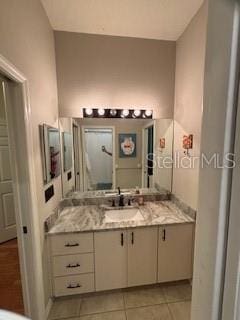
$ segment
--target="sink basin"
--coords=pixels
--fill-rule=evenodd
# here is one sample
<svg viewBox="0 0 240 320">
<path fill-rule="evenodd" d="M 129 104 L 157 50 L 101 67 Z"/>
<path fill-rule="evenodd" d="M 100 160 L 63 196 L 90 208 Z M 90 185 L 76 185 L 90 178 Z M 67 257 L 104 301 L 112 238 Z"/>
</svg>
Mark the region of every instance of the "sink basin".
<svg viewBox="0 0 240 320">
<path fill-rule="evenodd" d="M 139 209 L 137 208 L 131 208 L 129 209 L 125 208 L 127 209 L 123 209 L 107 210 L 105 212 L 105 217 L 104 222 L 107 223 L 117 222 L 136 221 L 143 221 L 144 219 Z"/>
</svg>

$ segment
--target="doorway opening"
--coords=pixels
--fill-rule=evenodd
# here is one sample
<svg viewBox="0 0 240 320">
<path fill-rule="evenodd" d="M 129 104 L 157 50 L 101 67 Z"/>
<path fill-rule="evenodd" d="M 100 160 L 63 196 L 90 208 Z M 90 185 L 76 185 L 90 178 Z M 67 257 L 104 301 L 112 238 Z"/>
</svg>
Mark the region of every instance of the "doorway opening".
<svg viewBox="0 0 240 320">
<path fill-rule="evenodd" d="M 0 267 L 0 272 L 1 276 L 0 283 L 1 298 L 0 305 L 0 309 L 4 309 L 15 312 L 15 313 L 24 314 L 24 309 L 22 289 L 20 267 L 17 236 L 14 197 L 13 183 L 12 166 L 10 156 L 10 151 L 7 114 L 9 99 L 7 98 L 9 82 L 7 78 L 0 76 L 0 256 L 1 260 Z"/>
</svg>

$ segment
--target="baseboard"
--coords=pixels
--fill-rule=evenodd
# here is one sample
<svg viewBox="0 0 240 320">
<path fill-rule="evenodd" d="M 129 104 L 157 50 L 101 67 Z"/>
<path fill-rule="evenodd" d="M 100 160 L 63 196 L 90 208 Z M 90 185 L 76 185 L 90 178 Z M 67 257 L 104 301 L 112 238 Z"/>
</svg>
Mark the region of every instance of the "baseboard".
<svg viewBox="0 0 240 320">
<path fill-rule="evenodd" d="M 52 299 L 53 298 L 49 298 L 45 311 L 46 316 L 46 320 L 48 319 L 50 311 L 52 307 L 53 302 Z"/>
</svg>

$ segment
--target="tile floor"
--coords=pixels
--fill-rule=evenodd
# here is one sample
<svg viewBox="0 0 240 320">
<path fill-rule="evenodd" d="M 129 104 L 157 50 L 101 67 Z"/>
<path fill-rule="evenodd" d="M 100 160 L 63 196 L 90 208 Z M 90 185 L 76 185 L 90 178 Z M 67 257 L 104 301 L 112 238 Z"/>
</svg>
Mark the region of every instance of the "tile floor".
<svg viewBox="0 0 240 320">
<path fill-rule="evenodd" d="M 120 292 L 100 293 L 83 297 L 75 297 L 60 298 L 55 300 L 49 316 L 49 320 L 134 320 L 190 320 L 191 292 L 191 286 L 185 282 L 181 282 L 179 283 L 140 288 L 141 289 L 127 289 Z"/>
</svg>

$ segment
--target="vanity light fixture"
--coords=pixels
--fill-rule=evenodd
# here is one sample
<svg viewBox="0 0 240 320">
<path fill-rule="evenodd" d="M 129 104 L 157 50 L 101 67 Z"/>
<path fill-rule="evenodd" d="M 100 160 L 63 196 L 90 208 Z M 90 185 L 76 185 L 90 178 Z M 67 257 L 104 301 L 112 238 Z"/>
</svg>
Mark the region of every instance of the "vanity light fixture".
<svg viewBox="0 0 240 320">
<path fill-rule="evenodd" d="M 93 113 L 93 109 L 89 108 L 87 108 L 86 107 L 85 112 L 87 116 L 91 116 Z"/>
<path fill-rule="evenodd" d="M 146 110 L 145 112 L 145 116 L 148 117 L 152 116 L 152 110 Z"/>
<path fill-rule="evenodd" d="M 116 109 L 112 109 L 110 110 L 110 114 L 112 117 L 116 117 L 117 115 L 117 110 Z"/>
<path fill-rule="evenodd" d="M 105 108 L 107 109 L 101 108 L 92 108 L 94 109 L 88 108 L 84 108 L 83 111 L 83 117 L 86 118 L 108 118 L 137 119 L 135 118 L 144 119 L 152 119 L 153 114 L 152 110 L 138 109 L 117 109 Z"/>
<path fill-rule="evenodd" d="M 98 109 L 98 115 L 100 116 L 104 116 L 105 112 L 106 111 L 102 108 Z"/>
<path fill-rule="evenodd" d="M 141 114 L 141 110 L 134 110 L 133 113 L 135 117 L 139 117 Z"/>
<path fill-rule="evenodd" d="M 121 117 L 128 117 L 129 113 L 129 110 L 127 109 L 123 109 L 121 113 Z"/>
</svg>

